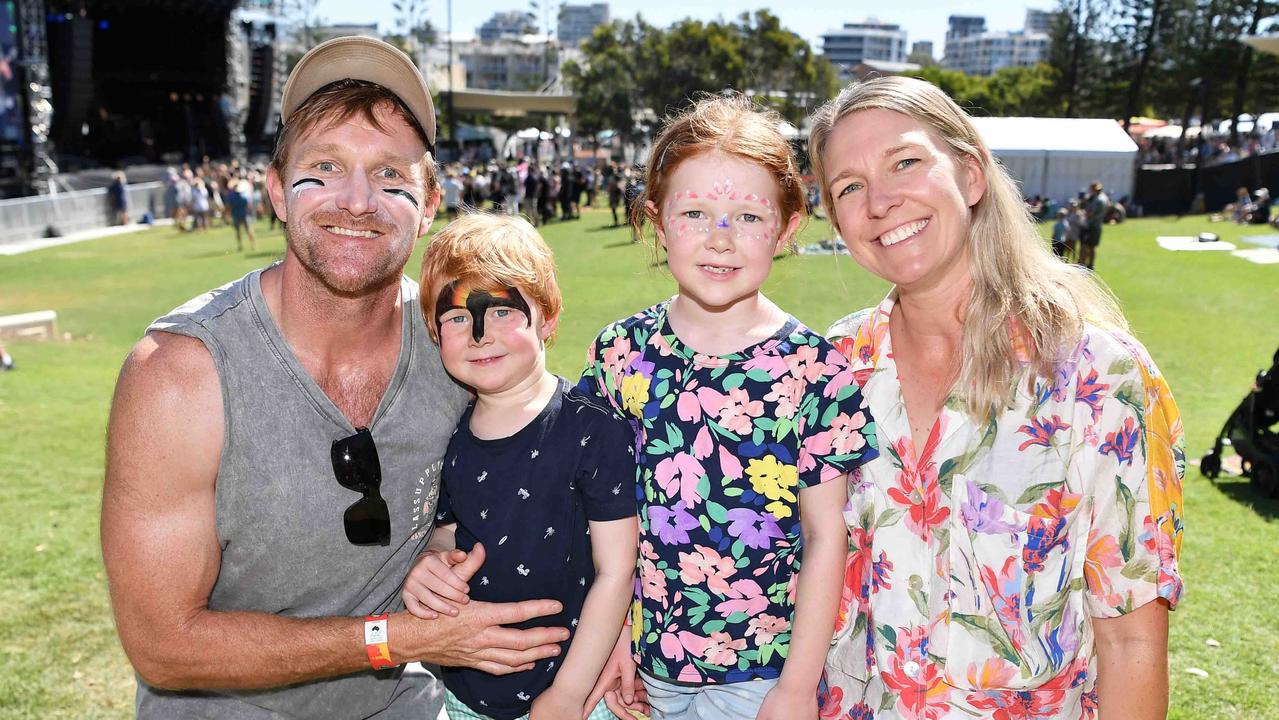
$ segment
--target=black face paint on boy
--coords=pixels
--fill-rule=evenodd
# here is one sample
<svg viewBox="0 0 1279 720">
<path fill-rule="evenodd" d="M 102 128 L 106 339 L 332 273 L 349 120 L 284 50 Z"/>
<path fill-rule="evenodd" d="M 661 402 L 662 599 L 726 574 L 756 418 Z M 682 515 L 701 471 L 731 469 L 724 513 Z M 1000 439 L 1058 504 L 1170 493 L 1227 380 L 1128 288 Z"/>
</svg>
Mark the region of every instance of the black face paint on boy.
<svg viewBox="0 0 1279 720">
<path fill-rule="evenodd" d="M 437 332 L 442 331 L 441 319 L 445 313 L 455 309 L 466 309 L 473 319 L 472 336 L 477 343 L 484 337 L 484 322 L 487 311 L 492 307 L 504 307 L 516 310 L 524 314 L 527 323 L 531 325 L 531 312 L 521 293 L 514 287 L 507 287 L 492 293 L 488 291 L 460 286 L 456 281 L 444 286 L 437 299 L 435 318 Z"/>
</svg>

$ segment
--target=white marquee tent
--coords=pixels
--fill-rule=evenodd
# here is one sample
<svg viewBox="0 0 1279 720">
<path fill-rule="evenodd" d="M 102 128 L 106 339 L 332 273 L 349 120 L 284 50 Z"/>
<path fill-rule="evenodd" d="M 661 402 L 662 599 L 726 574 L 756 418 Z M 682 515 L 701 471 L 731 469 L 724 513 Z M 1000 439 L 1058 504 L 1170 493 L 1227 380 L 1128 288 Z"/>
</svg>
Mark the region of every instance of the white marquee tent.
<svg viewBox="0 0 1279 720">
<path fill-rule="evenodd" d="M 1094 181 L 1101 181 L 1112 200 L 1132 194 L 1137 146 L 1116 121 L 1108 119 L 1001 117 L 978 117 L 972 119 L 986 144 L 1019 184 L 1024 195 L 1047 197 L 1060 203 L 1074 197 Z"/>
</svg>

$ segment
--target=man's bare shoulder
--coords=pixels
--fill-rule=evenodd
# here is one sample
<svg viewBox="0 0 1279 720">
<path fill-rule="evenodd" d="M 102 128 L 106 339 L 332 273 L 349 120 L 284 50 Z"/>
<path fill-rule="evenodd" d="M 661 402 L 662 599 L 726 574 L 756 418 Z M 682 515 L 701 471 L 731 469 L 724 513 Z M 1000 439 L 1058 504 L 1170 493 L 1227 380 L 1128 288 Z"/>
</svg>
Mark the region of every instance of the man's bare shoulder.
<svg viewBox="0 0 1279 720">
<path fill-rule="evenodd" d="M 218 387 L 217 371 L 209 350 L 202 340 L 195 337 L 160 331 L 152 331 L 136 343 L 126 359 L 120 378 L 120 386 L 128 385 L 132 389 L 179 393 L 198 393 L 211 383 L 215 392 Z"/>
<path fill-rule="evenodd" d="M 136 344 L 125 361 L 116 387 L 109 430 L 109 448 L 127 447 L 149 451 L 176 450 L 175 456 L 185 456 L 190 461 L 212 462 L 215 468 L 222 444 L 224 428 L 220 379 L 211 354 L 202 341 L 193 337 L 164 332 L 150 332 Z M 210 477 L 205 469 L 199 476 Z"/>
</svg>

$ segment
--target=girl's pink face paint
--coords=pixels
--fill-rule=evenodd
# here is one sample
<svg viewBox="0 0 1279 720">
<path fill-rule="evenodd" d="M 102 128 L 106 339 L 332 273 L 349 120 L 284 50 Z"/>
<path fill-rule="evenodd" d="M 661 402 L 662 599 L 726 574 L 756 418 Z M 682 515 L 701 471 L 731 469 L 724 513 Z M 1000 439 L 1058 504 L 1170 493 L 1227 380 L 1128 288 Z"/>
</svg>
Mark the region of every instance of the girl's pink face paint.
<svg viewBox="0 0 1279 720">
<path fill-rule="evenodd" d="M 778 215 L 771 200 L 763 192 L 766 188 L 735 190 L 733 178 L 725 177 L 712 183 L 709 188 L 680 188 L 667 197 L 663 227 L 668 235 L 677 240 L 693 235 L 704 236 L 714 231 L 729 231 L 734 240 L 756 242 L 774 242 L 780 230 Z"/>
</svg>

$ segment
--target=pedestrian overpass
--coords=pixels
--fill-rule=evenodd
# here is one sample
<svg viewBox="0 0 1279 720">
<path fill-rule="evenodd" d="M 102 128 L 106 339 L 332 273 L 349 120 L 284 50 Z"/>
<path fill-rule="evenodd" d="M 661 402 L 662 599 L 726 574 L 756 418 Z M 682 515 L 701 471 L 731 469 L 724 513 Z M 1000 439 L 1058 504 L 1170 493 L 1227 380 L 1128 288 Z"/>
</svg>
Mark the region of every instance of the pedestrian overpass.
<svg viewBox="0 0 1279 720">
<path fill-rule="evenodd" d="M 450 91 L 446 89 L 439 92 L 441 101 L 447 102 L 447 98 L 451 93 L 454 111 L 486 113 L 498 116 L 516 117 L 530 115 L 575 115 L 577 96 L 570 94 L 550 94 L 535 92 L 523 92 L 467 89 Z"/>
</svg>

